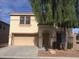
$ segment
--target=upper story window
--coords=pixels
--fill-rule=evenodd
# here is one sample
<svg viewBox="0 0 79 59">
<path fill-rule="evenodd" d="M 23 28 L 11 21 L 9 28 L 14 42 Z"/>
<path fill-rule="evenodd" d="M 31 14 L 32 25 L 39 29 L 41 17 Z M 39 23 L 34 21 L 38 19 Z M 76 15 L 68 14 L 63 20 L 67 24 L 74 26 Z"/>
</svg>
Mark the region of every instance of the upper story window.
<svg viewBox="0 0 79 59">
<path fill-rule="evenodd" d="M 20 16 L 20 24 L 24 24 L 25 22 L 25 16 Z"/>
<path fill-rule="evenodd" d="M 20 16 L 20 24 L 30 24 L 30 16 Z"/>
<path fill-rule="evenodd" d="M 0 22 L 0 29 L 2 29 L 2 24 Z"/>
<path fill-rule="evenodd" d="M 5 30 L 5 25 L 4 25 L 0 23 L 0 30 Z"/>
</svg>

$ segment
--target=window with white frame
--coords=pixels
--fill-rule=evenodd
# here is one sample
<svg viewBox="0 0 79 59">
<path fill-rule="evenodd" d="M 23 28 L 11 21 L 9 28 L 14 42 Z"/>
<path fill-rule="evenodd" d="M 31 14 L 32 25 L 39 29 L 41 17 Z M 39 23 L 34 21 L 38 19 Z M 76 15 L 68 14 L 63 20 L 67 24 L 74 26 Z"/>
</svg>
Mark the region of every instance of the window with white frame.
<svg viewBox="0 0 79 59">
<path fill-rule="evenodd" d="M 20 24 L 30 24 L 30 16 L 20 16 Z"/>
</svg>

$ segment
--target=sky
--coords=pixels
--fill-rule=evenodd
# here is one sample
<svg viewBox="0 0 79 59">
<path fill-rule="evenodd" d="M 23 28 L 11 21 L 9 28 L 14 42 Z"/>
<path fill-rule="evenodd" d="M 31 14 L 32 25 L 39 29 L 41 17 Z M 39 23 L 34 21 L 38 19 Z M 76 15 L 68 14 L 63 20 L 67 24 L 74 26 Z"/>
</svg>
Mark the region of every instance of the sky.
<svg viewBox="0 0 79 59">
<path fill-rule="evenodd" d="M 73 27 L 72 32 L 79 33 L 79 28 L 74 28 Z"/>
<path fill-rule="evenodd" d="M 8 23 L 10 22 L 10 16 L 9 18 L 10 13 L 15 12 L 32 12 L 32 8 L 29 2 L 29 0 L 0 0 L 0 20 L 5 22 Z M 77 28 L 76 28 L 71 31 L 78 33 L 79 31 L 79 29 Z"/>
<path fill-rule="evenodd" d="M 0 20 L 5 21 L 3 22 L 9 23 L 10 19 L 9 18 L 9 14 L 12 12 L 28 12 L 32 11 L 32 8 L 29 2 L 29 0 L 0 0 Z"/>
</svg>

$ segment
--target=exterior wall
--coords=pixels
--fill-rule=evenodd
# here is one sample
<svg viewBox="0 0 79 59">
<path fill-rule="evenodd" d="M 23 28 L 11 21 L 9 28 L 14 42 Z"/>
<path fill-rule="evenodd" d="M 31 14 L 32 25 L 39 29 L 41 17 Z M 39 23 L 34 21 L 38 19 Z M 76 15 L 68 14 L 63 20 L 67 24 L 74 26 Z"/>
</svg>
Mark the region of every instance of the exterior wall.
<svg viewBox="0 0 79 59">
<path fill-rule="evenodd" d="M 11 16 L 10 19 L 10 33 L 37 33 L 38 32 L 38 28 L 37 23 L 34 16 L 31 16 L 31 24 L 28 24 L 24 25 L 20 24 L 20 16 Z"/>
<path fill-rule="evenodd" d="M 76 42 L 79 42 L 79 40 L 76 39 L 78 38 L 76 38 L 78 33 L 72 33 L 73 39 L 73 49 L 75 50 L 79 50 L 79 44 Z"/>
<path fill-rule="evenodd" d="M 9 33 L 9 24 L 3 23 L 5 22 L 0 22 L 1 27 L 0 30 L 0 43 L 8 43 Z"/>
<path fill-rule="evenodd" d="M 11 16 L 10 17 L 10 27 L 9 40 L 9 47 L 11 45 L 13 36 L 12 34 L 16 33 L 15 34 L 17 33 L 20 34 L 18 33 L 22 34 L 20 33 L 25 34 L 27 33 L 28 34 L 38 33 L 38 25 L 36 24 L 38 24 L 35 18 L 35 16 L 31 15 L 30 14 L 31 20 L 30 24 L 26 24 L 24 25 L 20 24 L 20 15 L 13 15 Z"/>
<path fill-rule="evenodd" d="M 78 33 L 74 33 L 73 37 L 74 41 L 74 49 L 79 50 L 79 41 L 77 37 Z"/>
<path fill-rule="evenodd" d="M 72 33 L 73 39 L 73 48 L 74 50 L 77 49 L 76 38 L 77 33 L 76 35 L 76 33 Z"/>
</svg>

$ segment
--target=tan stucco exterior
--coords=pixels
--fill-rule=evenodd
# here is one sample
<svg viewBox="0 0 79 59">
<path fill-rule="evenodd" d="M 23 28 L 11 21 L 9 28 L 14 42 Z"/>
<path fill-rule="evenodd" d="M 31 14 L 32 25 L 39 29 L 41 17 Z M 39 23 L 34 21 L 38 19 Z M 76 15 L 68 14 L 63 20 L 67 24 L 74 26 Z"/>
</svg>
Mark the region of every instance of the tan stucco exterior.
<svg viewBox="0 0 79 59">
<path fill-rule="evenodd" d="M 37 23 L 34 16 L 31 16 L 31 24 L 28 24 L 24 25 L 20 24 L 20 16 L 11 16 L 10 19 L 10 33 L 37 33 L 38 32 L 38 28 Z M 32 29 L 32 30 L 31 31 L 31 29 Z"/>
<path fill-rule="evenodd" d="M 18 33 L 23 34 L 31 34 L 29 35 L 33 34 L 37 34 L 38 32 L 38 28 L 37 24 L 38 24 L 33 13 L 27 13 L 29 14 L 25 13 L 18 13 L 20 14 L 16 13 L 12 13 L 14 14 L 11 14 L 10 19 L 10 27 L 9 40 L 9 45 L 13 45 L 15 46 L 19 45 L 17 46 L 25 45 L 29 45 L 34 46 L 34 44 L 35 36 L 28 36 L 26 35 L 25 37 L 19 36 L 18 37 L 12 34 L 18 34 L 16 33 L 20 34 Z M 20 24 L 20 17 L 21 15 L 25 15 L 25 16 L 29 15 L 30 16 L 30 20 L 31 20 L 30 24 Z M 21 41 L 21 39 L 22 39 L 22 40 Z M 18 43 L 17 44 L 17 42 L 18 42 Z"/>
<path fill-rule="evenodd" d="M 77 34 L 76 33 L 72 33 L 73 39 L 73 49 L 76 49 L 77 47 L 76 40 L 76 36 Z"/>
</svg>

